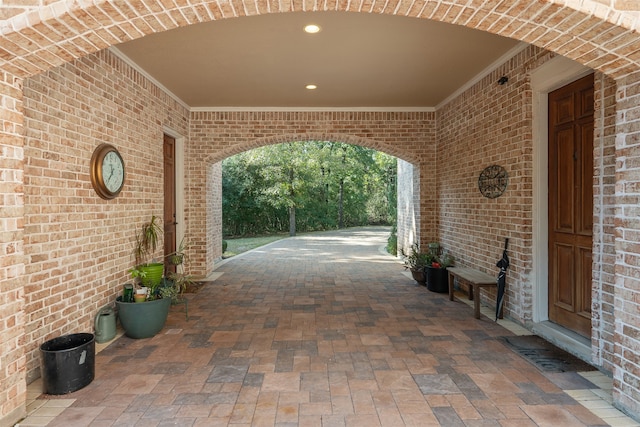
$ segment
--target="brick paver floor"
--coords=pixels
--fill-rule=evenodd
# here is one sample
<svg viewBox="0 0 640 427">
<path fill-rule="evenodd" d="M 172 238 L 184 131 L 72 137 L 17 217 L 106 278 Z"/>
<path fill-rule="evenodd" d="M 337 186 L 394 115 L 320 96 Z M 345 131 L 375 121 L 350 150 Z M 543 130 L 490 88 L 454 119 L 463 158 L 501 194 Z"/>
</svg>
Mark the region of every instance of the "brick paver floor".
<svg viewBox="0 0 640 427">
<path fill-rule="evenodd" d="M 303 236 L 283 240 L 229 260 L 215 270 L 220 276 L 197 293 L 189 295 L 189 321 L 185 319 L 184 307 L 174 305 L 165 329 L 153 339 L 134 340 L 121 336 L 96 356 L 96 379 L 86 388 L 60 398 L 76 400 L 48 425 L 65 426 L 392 426 L 592 426 L 607 425 L 563 391 L 542 372 L 507 348 L 499 338 L 511 333 L 488 318 L 474 319 L 471 306 L 427 290 L 409 278 L 398 260 L 382 252 L 388 233 L 381 228 L 365 228 Z"/>
</svg>

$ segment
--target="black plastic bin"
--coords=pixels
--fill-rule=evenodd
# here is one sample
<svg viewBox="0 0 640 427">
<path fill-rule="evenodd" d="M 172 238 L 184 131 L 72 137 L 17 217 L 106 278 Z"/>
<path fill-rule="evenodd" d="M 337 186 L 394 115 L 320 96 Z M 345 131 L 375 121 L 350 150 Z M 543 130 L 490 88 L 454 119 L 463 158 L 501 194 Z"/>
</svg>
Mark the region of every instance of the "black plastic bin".
<svg viewBox="0 0 640 427">
<path fill-rule="evenodd" d="M 43 383 L 43 392 L 47 394 L 56 395 L 71 393 L 84 387 L 93 381 L 95 373 L 95 342 L 94 335 L 90 333 L 80 333 L 62 336 L 48 341 L 40 345 L 41 361 L 41 372 Z"/>
</svg>

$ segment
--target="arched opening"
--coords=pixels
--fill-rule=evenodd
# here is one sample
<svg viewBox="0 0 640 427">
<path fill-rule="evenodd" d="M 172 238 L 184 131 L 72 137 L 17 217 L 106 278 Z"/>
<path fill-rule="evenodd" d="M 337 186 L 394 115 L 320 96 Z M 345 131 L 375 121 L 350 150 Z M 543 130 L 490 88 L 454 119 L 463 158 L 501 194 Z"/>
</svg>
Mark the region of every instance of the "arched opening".
<svg viewBox="0 0 640 427">
<path fill-rule="evenodd" d="M 420 236 L 418 227 L 420 214 L 419 174 L 421 161 L 407 149 L 412 145 L 418 147 L 428 133 L 428 129 L 433 123 L 433 113 L 392 113 L 394 120 L 411 127 L 417 132 L 407 142 L 395 143 L 398 137 L 393 135 L 395 127 L 373 133 L 371 137 L 365 138 L 349 133 L 343 133 L 342 128 L 357 128 L 368 129 L 372 123 L 389 119 L 389 113 L 370 112 L 353 121 L 349 113 L 339 114 L 336 122 L 347 120 L 342 125 L 333 123 L 336 132 L 323 133 L 311 132 L 314 128 L 326 128 L 325 113 L 290 113 L 288 121 L 278 121 L 272 124 L 273 129 L 264 126 L 256 132 L 261 134 L 273 130 L 276 136 L 257 139 L 253 139 L 254 131 L 248 131 L 244 140 L 239 140 L 237 135 L 233 137 L 235 143 L 230 145 L 223 140 L 219 140 L 214 143 L 226 147 L 222 150 L 211 150 L 213 154 L 201 166 L 207 170 L 207 189 L 201 195 L 209 208 L 207 223 L 216 224 L 208 231 L 206 244 L 207 252 L 215 254 L 207 257 L 207 274 L 214 268 L 216 260 L 221 257 L 222 238 L 221 197 L 221 161 L 235 154 L 255 148 L 295 141 L 339 141 L 343 143 L 365 147 L 396 157 L 404 166 L 399 177 L 404 184 L 398 191 L 402 202 L 397 206 L 402 212 L 402 218 L 398 215 L 398 242 L 408 247 Z M 301 119 L 310 131 L 306 133 L 279 133 L 283 127 L 297 128 Z M 258 113 L 247 112 L 242 114 L 240 121 L 249 120 Z M 219 134 L 218 130 L 207 126 L 207 130 L 199 129 L 199 133 Z M 431 218 L 435 218 L 436 211 L 432 205 L 427 215 Z M 216 122 L 209 120 L 201 120 L 207 123 Z"/>
<path fill-rule="evenodd" d="M 350 227 L 378 225 L 395 226 L 396 218 L 396 158 L 381 152 L 357 145 L 345 144 L 338 141 L 297 141 L 260 147 L 229 157 L 223 161 L 223 203 L 222 208 L 224 239 L 276 234 L 295 236 L 300 233 L 341 229 Z"/>
</svg>

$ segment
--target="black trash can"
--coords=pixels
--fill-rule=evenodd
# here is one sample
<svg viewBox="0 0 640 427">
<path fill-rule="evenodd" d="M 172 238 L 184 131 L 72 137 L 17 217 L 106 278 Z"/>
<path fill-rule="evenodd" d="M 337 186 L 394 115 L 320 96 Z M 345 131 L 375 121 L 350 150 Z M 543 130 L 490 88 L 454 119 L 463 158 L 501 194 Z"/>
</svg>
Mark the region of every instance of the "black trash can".
<svg viewBox="0 0 640 427">
<path fill-rule="evenodd" d="M 80 333 L 62 336 L 48 341 L 40 345 L 41 361 L 41 372 L 43 383 L 43 392 L 47 394 L 56 395 L 71 393 L 84 387 L 93 381 L 95 373 L 95 342 L 94 335 L 89 333 Z"/>
</svg>

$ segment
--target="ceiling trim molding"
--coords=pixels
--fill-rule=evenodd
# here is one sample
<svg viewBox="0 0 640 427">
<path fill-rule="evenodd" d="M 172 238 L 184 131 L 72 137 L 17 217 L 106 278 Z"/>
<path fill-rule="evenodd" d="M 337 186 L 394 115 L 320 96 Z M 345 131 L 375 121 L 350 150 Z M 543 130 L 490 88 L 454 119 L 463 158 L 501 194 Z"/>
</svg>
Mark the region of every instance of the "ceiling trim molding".
<svg viewBox="0 0 640 427">
<path fill-rule="evenodd" d="M 137 64 L 121 51 L 112 45 L 108 50 L 142 75 L 151 82 L 158 87 L 182 106 L 189 111 L 191 110 L 191 107 L 152 76 Z"/>
<path fill-rule="evenodd" d="M 447 104 L 467 90 L 476 84 L 485 77 L 502 65 L 531 45 L 525 42 L 521 42 L 501 56 L 470 80 L 459 88 L 458 89 L 435 106 L 435 110 L 438 110 Z"/>
<path fill-rule="evenodd" d="M 269 107 L 248 107 L 195 107 L 191 108 L 191 112 L 434 112 L 437 110 L 433 107 L 279 107 L 275 106 Z"/>
</svg>

